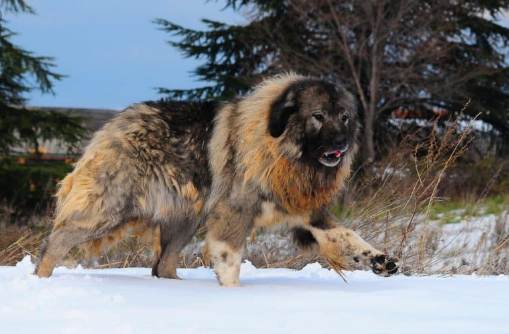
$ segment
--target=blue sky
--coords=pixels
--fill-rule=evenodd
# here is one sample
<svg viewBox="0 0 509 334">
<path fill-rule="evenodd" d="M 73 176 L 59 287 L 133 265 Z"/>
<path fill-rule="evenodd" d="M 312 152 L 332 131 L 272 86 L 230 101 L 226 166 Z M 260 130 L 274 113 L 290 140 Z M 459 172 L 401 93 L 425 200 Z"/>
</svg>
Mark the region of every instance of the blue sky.
<svg viewBox="0 0 509 334">
<path fill-rule="evenodd" d="M 28 96 L 30 105 L 103 108 L 121 109 L 132 103 L 144 100 L 158 98 L 155 87 L 180 88 L 201 86 L 189 73 L 200 61 L 184 58 L 181 54 L 166 43 L 170 36 L 159 30 L 151 21 L 156 18 L 164 18 L 188 27 L 201 28 L 200 18 L 209 18 L 231 23 L 241 23 L 245 21 L 242 16 L 229 10 L 222 11 L 223 1 L 185 0 L 153 0 L 147 1 L 123 0 L 27 0 L 36 11 L 36 15 L 7 15 L 10 29 L 18 33 L 14 40 L 19 45 L 40 55 L 55 57 L 58 72 L 68 76 L 55 84 L 55 95 L 43 95 L 35 91 Z"/>
<path fill-rule="evenodd" d="M 224 0 L 211 1 L 199 0 L 152 0 L 148 1 L 130 0 L 27 0 L 36 11 L 36 15 L 19 14 L 7 16 L 10 28 L 19 34 L 13 39 L 17 44 L 40 55 L 55 57 L 58 72 L 68 76 L 55 84 L 55 95 L 46 94 L 42 95 L 37 90 L 29 95 L 29 104 L 39 106 L 85 107 L 121 109 L 132 103 L 157 98 L 156 87 L 179 88 L 190 88 L 202 85 L 189 72 L 199 64 L 198 60 L 184 58 L 177 50 L 170 47 L 166 42 L 171 36 L 159 30 L 152 20 L 156 18 L 164 18 L 191 28 L 201 28 L 200 18 L 209 18 L 230 23 L 245 23 L 243 16 L 230 10 L 222 10 Z M 506 17 L 501 20 L 505 26 L 509 23 Z"/>
</svg>

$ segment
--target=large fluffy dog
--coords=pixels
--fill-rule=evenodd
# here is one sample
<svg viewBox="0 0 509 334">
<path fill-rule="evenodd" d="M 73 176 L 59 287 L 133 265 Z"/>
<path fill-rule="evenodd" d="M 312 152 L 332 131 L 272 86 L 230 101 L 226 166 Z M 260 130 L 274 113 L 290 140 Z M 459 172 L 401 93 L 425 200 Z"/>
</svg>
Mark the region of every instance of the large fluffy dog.
<svg viewBox="0 0 509 334">
<path fill-rule="evenodd" d="M 389 275 L 397 271 L 396 263 L 364 241 L 353 231 L 338 225 L 326 208 L 337 195 L 350 171 L 351 162 L 356 149 L 355 140 L 358 129 L 353 97 L 344 89 L 317 79 L 290 74 L 266 80 L 245 97 L 217 108 L 210 104 L 149 103 L 134 105 L 118 115 L 96 134 L 72 173 L 63 180 L 57 195 L 57 207 L 54 225 L 36 272 L 40 276 L 50 276 L 55 265 L 72 247 L 85 243 L 98 249 L 122 238 L 128 230 L 160 229 L 160 233 L 154 233 L 155 247 L 160 253 L 153 269 L 154 275 L 175 279 L 178 255 L 203 221 L 207 224 L 206 246 L 220 284 L 227 286 L 238 286 L 240 264 L 246 238 L 253 228 L 284 223 L 292 227 L 297 242 L 303 246 L 317 245 L 320 253 L 336 266 L 346 268 L 354 262 L 364 263 L 380 274 Z"/>
</svg>

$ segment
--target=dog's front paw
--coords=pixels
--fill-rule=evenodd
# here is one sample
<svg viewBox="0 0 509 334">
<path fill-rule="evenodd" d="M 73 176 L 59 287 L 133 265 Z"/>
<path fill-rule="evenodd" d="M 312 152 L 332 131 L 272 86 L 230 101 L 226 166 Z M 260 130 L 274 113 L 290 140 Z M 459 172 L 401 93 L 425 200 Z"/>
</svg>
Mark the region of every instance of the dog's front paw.
<svg viewBox="0 0 509 334">
<path fill-rule="evenodd" d="M 398 260 L 395 258 L 390 258 L 385 255 L 378 255 L 373 257 L 372 257 L 370 261 L 372 270 L 375 274 L 386 277 L 390 276 L 394 274 L 398 271 L 398 263 L 397 265 Z"/>
</svg>

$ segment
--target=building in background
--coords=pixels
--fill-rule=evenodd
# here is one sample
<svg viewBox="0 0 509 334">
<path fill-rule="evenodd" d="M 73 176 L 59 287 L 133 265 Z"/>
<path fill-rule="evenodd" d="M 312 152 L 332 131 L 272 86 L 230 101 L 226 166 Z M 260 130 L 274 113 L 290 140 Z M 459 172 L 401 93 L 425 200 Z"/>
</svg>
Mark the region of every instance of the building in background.
<svg viewBox="0 0 509 334">
<path fill-rule="evenodd" d="M 34 149 L 27 146 L 20 146 L 13 149 L 12 154 L 17 157 L 18 163 L 23 164 L 36 160 L 43 162 L 58 161 L 62 161 L 71 162 L 75 161 L 82 152 L 88 143 L 89 139 L 94 132 L 101 128 L 101 126 L 114 116 L 118 110 L 102 109 L 68 108 L 48 107 L 35 107 L 32 109 L 45 110 L 49 110 L 63 113 L 67 113 L 72 115 L 77 116 L 83 120 L 83 124 L 88 134 L 87 139 L 81 142 L 75 151 L 69 151 L 67 145 L 59 140 L 39 141 L 39 151 L 36 156 Z"/>
</svg>

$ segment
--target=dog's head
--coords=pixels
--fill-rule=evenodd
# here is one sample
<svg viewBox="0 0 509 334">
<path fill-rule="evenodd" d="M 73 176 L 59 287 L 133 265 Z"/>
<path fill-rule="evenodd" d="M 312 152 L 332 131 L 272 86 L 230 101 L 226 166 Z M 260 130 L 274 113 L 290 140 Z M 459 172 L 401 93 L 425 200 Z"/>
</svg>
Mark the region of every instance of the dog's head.
<svg viewBox="0 0 509 334">
<path fill-rule="evenodd" d="M 280 146 L 284 155 L 291 159 L 297 159 L 305 163 L 325 168 L 334 168 L 340 166 L 345 157 L 353 151 L 358 130 L 358 121 L 354 97 L 345 88 L 317 79 L 301 79 L 289 85 L 273 103 L 270 112 L 268 129 L 271 137 L 280 138 Z"/>
</svg>

